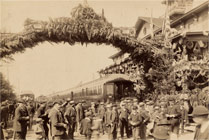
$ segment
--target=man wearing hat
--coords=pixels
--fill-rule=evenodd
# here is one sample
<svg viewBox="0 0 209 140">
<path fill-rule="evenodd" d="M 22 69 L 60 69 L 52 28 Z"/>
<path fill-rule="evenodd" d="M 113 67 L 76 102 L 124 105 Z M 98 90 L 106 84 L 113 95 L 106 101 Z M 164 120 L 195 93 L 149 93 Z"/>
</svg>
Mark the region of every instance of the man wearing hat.
<svg viewBox="0 0 209 140">
<path fill-rule="evenodd" d="M 195 123 L 199 124 L 196 127 L 194 138 L 194 140 L 208 140 L 209 138 L 209 121 L 208 117 L 209 113 L 208 109 L 205 107 L 200 105 L 200 106 L 195 107 L 192 114 L 193 118 L 193 119 L 195 122 Z"/>
<path fill-rule="evenodd" d="M 138 110 L 137 106 L 133 106 L 132 111 L 128 118 L 129 120 L 130 125 L 132 126 L 132 130 L 133 140 L 138 140 L 140 137 L 140 133 L 139 135 L 140 129 L 140 125 L 141 125 L 143 120 L 142 119 L 141 115 L 137 112 L 137 108 Z"/>
<path fill-rule="evenodd" d="M 74 139 L 74 135 L 76 123 L 76 113 L 75 106 L 74 108 L 75 103 L 74 101 L 70 101 L 67 107 L 66 111 L 64 115 L 65 119 L 68 124 L 68 135 L 70 139 Z"/>
<path fill-rule="evenodd" d="M 126 134 L 129 139 L 130 136 L 128 124 L 128 120 L 129 112 L 127 108 L 125 107 L 125 103 L 121 102 L 120 107 L 121 107 L 120 112 L 119 118 L 120 128 L 120 134 L 122 139 L 124 136 L 124 131 L 126 131 Z"/>
<path fill-rule="evenodd" d="M 99 117 L 102 121 L 101 120 L 102 126 L 102 131 L 104 135 L 105 125 L 104 127 L 104 123 L 105 117 L 104 119 L 105 115 L 106 109 L 104 105 L 104 102 L 101 102 L 99 106 L 98 111 Z"/>
<path fill-rule="evenodd" d="M 154 130 L 156 125 L 159 123 L 160 119 L 162 119 L 162 117 L 161 113 L 159 109 L 159 106 L 155 106 L 154 109 L 154 113 L 152 115 L 152 121 L 154 122 L 153 125 L 153 130 Z"/>
<path fill-rule="evenodd" d="M 55 100 L 53 104 L 53 108 L 51 109 L 49 114 L 51 125 L 51 129 L 52 139 L 55 140 L 62 140 L 67 138 L 66 130 L 67 126 L 64 119 L 63 114 L 60 110 L 62 103 L 63 102 L 59 99 Z"/>
<path fill-rule="evenodd" d="M 141 139 L 145 140 L 146 138 L 147 124 L 148 124 L 150 120 L 150 116 L 149 115 L 147 110 L 146 112 L 145 105 L 143 102 L 140 102 L 139 105 L 139 113 L 141 116 L 142 120 L 142 124 L 140 126 L 140 130 L 139 134 Z"/>
<path fill-rule="evenodd" d="M 78 132 L 81 120 L 84 118 L 84 110 L 82 106 L 82 102 L 80 102 L 76 105 L 75 110 L 76 108 L 76 127 L 77 125 L 76 129 L 77 127 L 77 132 Z"/>
<path fill-rule="evenodd" d="M 86 140 L 90 140 L 92 135 L 92 124 L 91 113 L 90 112 L 86 112 L 85 114 L 85 118 L 82 120 L 80 124 L 81 124 L 80 129 L 80 134 L 85 135 Z"/>
<path fill-rule="evenodd" d="M 114 140 L 117 139 L 117 131 L 119 118 L 117 106 L 118 105 L 114 104 L 112 105 L 112 109 L 111 122 L 112 120 L 111 132 Z"/>
<path fill-rule="evenodd" d="M 2 101 L 1 108 L 1 120 L 4 124 L 4 128 L 6 129 L 7 128 L 7 124 L 9 116 L 9 110 L 8 106 L 9 108 L 7 101 L 7 100 L 3 102 Z"/>
<path fill-rule="evenodd" d="M 48 114 L 46 114 L 46 103 L 43 102 L 40 106 L 38 110 L 37 111 L 37 117 L 43 119 L 44 120 L 43 125 L 45 132 L 46 137 L 48 137 L 48 135 L 49 129 L 47 125 L 49 120 L 48 118 Z"/>
<path fill-rule="evenodd" d="M 114 132 L 113 134 L 114 130 L 113 121 L 114 121 L 114 117 L 112 117 L 113 115 L 112 106 L 113 105 L 109 104 L 106 106 L 107 110 L 105 114 L 105 123 L 108 135 L 108 139 L 110 140 L 114 140 Z"/>
<path fill-rule="evenodd" d="M 180 106 L 181 105 L 174 105 L 175 101 L 174 102 L 174 98 L 170 98 L 169 100 L 169 104 L 167 112 L 168 114 L 166 115 L 169 120 L 170 120 L 171 124 L 171 132 L 172 132 L 178 135 L 179 134 L 180 120 L 181 122 L 182 112 Z"/>
<path fill-rule="evenodd" d="M 28 124 L 27 122 L 29 121 L 29 117 L 27 109 L 25 103 L 23 99 L 19 99 L 18 104 L 19 102 L 19 104 L 15 111 L 15 116 L 13 124 L 14 132 L 14 138 L 18 140 L 24 140 L 26 139 L 27 129 L 27 124 Z"/>
</svg>

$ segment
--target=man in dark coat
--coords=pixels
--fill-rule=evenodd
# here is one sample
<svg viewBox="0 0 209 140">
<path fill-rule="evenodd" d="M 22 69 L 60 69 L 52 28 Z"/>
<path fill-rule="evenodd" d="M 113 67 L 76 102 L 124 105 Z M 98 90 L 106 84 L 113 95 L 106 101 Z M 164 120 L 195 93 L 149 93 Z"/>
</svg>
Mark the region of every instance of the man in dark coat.
<svg viewBox="0 0 209 140">
<path fill-rule="evenodd" d="M 108 134 L 108 139 L 111 140 L 115 140 L 117 137 L 117 131 L 118 117 L 118 113 L 116 109 L 114 109 L 116 108 L 111 106 L 113 105 L 109 104 L 105 107 L 107 107 L 107 110 L 105 114 L 105 123 L 107 128 Z"/>
<path fill-rule="evenodd" d="M 125 107 L 125 103 L 121 103 L 120 107 L 121 105 L 121 108 L 119 118 L 120 128 L 120 132 L 122 139 L 124 136 L 124 129 L 126 132 L 126 134 L 128 138 L 130 137 L 128 124 L 128 120 L 129 112 L 127 108 Z"/>
<path fill-rule="evenodd" d="M 3 101 L 5 102 L 2 102 L 1 107 L 1 120 L 4 124 L 4 128 L 6 129 L 7 128 L 7 124 L 9 115 L 9 111 L 7 103 L 7 101 Z"/>
<path fill-rule="evenodd" d="M 81 102 L 77 104 L 75 108 L 76 110 L 76 120 L 77 126 L 77 130 L 79 130 L 80 123 L 83 118 L 84 118 L 84 109 L 83 111 L 82 103 Z"/>
<path fill-rule="evenodd" d="M 208 140 L 209 138 L 209 118 L 208 120 L 209 110 L 207 108 L 201 105 L 199 106 L 198 106 L 195 108 L 194 109 L 192 113 L 193 119 L 197 124 L 194 137 L 194 140 Z"/>
<path fill-rule="evenodd" d="M 137 108 L 138 110 L 137 106 L 133 106 L 132 112 L 131 113 L 128 118 L 129 120 L 130 125 L 131 123 L 132 129 L 133 139 L 136 140 L 138 140 L 140 137 L 140 133 L 139 135 L 140 129 L 140 125 L 141 125 L 143 120 L 142 119 L 141 115 L 137 112 Z"/>
<path fill-rule="evenodd" d="M 92 124 L 91 113 L 90 112 L 86 112 L 85 117 L 81 122 L 80 132 L 83 136 L 84 134 L 86 138 L 86 140 L 90 140 L 91 139 L 92 131 Z"/>
<path fill-rule="evenodd" d="M 178 135 L 179 134 L 179 130 L 181 118 L 182 117 L 181 114 L 182 116 L 182 111 L 180 107 L 180 105 L 176 104 L 178 105 L 174 105 L 175 101 L 174 103 L 174 99 L 170 99 L 169 102 L 170 106 L 169 104 L 168 110 L 168 114 L 166 115 L 170 121 L 171 125 L 171 132 L 172 132 Z"/>
<path fill-rule="evenodd" d="M 42 103 L 38 109 L 37 112 L 37 118 L 42 118 L 43 120 L 43 126 L 45 131 L 45 135 L 48 137 L 49 128 L 48 128 L 47 124 L 49 120 L 48 119 L 48 114 L 44 113 L 46 112 L 46 104 L 44 103 Z"/>
<path fill-rule="evenodd" d="M 8 105 L 9 113 L 9 119 L 13 120 L 15 109 L 14 103 L 12 102 Z"/>
<path fill-rule="evenodd" d="M 27 106 L 28 113 L 30 118 L 29 123 L 29 130 L 33 129 L 32 128 L 33 122 L 33 117 L 35 112 L 35 108 L 33 107 L 32 102 L 29 102 Z"/>
<path fill-rule="evenodd" d="M 26 139 L 27 129 L 27 122 L 29 121 L 29 117 L 27 109 L 24 101 L 22 100 L 19 101 L 19 105 L 16 109 L 15 112 L 15 116 L 13 125 L 14 131 L 14 138 L 18 140 L 24 140 Z"/>
<path fill-rule="evenodd" d="M 145 105 L 142 101 L 140 104 L 139 102 L 139 113 L 142 119 L 142 122 L 140 126 L 140 130 L 139 134 L 141 139 L 146 140 L 146 138 L 147 124 L 148 124 L 150 120 L 150 115 L 149 117 L 148 111 L 145 110 Z"/>
<path fill-rule="evenodd" d="M 68 105 L 66 111 L 64 115 L 65 120 L 68 124 L 68 135 L 70 139 L 74 139 L 74 135 L 76 122 L 76 111 L 74 107 L 74 101 L 70 101 L 69 106 Z"/>
<path fill-rule="evenodd" d="M 67 139 L 66 128 L 67 128 L 67 124 L 65 123 L 63 114 L 60 110 L 60 108 L 62 104 L 61 100 L 58 100 L 58 99 L 54 101 L 54 106 L 50 111 L 50 116 L 49 114 L 50 119 L 51 129 L 52 139 L 55 140 L 60 140 Z"/>
<path fill-rule="evenodd" d="M 104 121 L 105 117 L 104 119 L 106 110 L 104 106 L 104 102 L 101 102 L 99 107 L 98 110 L 99 117 L 102 121 L 101 120 L 102 126 L 102 132 L 104 135 L 105 128 Z"/>
</svg>

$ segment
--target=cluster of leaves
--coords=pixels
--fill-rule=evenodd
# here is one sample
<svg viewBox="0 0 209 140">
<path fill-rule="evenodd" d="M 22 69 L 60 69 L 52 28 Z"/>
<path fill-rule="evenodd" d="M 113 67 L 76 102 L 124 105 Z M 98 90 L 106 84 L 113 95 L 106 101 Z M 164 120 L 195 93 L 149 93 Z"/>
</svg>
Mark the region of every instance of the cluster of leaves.
<svg viewBox="0 0 209 140">
<path fill-rule="evenodd" d="M 0 42 L 1 46 L 0 53 L 0 58 L 2 58 L 17 52 L 23 52 L 27 48 L 31 48 L 35 46 L 39 43 L 46 41 L 58 43 L 61 42 L 68 43 L 73 46 L 76 42 L 80 42 L 82 44 L 86 43 L 111 44 L 115 47 L 119 48 L 125 52 L 131 52 L 137 47 L 141 48 L 146 46 L 144 46 L 140 43 L 133 37 L 127 34 L 123 34 L 122 29 L 118 28 L 114 28 L 111 23 L 107 22 L 105 18 L 95 13 L 93 9 L 87 6 L 80 5 L 75 7 L 71 13 L 72 17 L 71 18 L 67 17 L 63 17 L 52 19 L 50 17 L 49 21 L 38 21 L 30 19 L 27 19 L 24 24 L 24 31 L 20 33 L 10 35 L 2 38 Z"/>
<path fill-rule="evenodd" d="M 135 63 L 143 65 L 144 69 L 143 73 L 141 75 L 141 83 L 145 83 L 145 88 L 141 90 L 142 94 L 141 93 L 142 98 L 150 98 L 156 95 L 157 98 L 158 93 L 169 93 L 172 88 L 173 90 L 175 81 L 174 78 L 174 73 L 172 63 L 172 56 L 170 52 L 172 50 L 164 47 L 163 38 L 163 36 L 156 36 L 155 38 L 148 40 L 144 41 L 144 45 L 146 46 L 146 49 L 135 49 L 134 54 L 133 52 L 131 56 Z"/>
<path fill-rule="evenodd" d="M 0 91 L 0 99 L 1 97 L 0 101 L 2 102 L 6 100 L 14 100 L 16 97 L 15 93 L 13 91 L 12 86 L 8 83 L 10 82 L 6 81 L 2 73 L 0 73 L 0 88 L 1 86 Z"/>
<path fill-rule="evenodd" d="M 175 54 L 173 49 L 164 47 L 163 35 L 159 35 L 152 39 L 144 41 L 145 49 L 140 49 L 136 48 L 131 56 L 135 63 L 139 65 L 143 65 L 144 71 L 139 79 L 145 83 L 146 87 L 142 92 L 141 96 L 143 96 L 143 98 L 147 98 L 155 96 L 157 100 L 157 95 L 162 93 L 167 94 L 172 94 L 175 92 L 181 93 L 190 90 L 190 94 L 193 89 L 198 88 L 203 89 L 209 86 L 209 72 L 208 74 L 209 67 L 209 60 L 207 56 L 200 60 L 192 61 L 187 60 L 189 59 L 184 59 L 186 54 L 182 53 L 182 58 L 177 63 L 175 59 Z M 137 87 L 141 90 L 140 86 Z"/>
</svg>

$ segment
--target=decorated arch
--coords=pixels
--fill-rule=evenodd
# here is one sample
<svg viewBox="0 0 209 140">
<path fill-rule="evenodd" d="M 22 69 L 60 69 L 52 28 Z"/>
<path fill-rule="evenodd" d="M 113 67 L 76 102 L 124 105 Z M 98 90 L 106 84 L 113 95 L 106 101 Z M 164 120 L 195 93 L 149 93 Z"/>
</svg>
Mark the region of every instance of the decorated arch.
<svg viewBox="0 0 209 140">
<path fill-rule="evenodd" d="M 39 43 L 45 42 L 45 41 L 58 43 L 63 42 L 72 45 L 76 43 L 86 44 L 90 43 L 105 44 L 111 44 L 115 47 L 119 48 L 125 52 L 132 52 L 135 48 L 139 47 L 143 47 L 143 45 L 137 41 L 134 37 L 129 34 L 124 34 L 122 29 L 120 28 L 113 27 L 111 23 L 108 22 L 104 16 L 104 13 L 100 15 L 96 13 L 93 9 L 86 4 L 80 4 L 72 10 L 70 17 L 63 17 L 52 19 L 51 18 L 47 21 L 38 21 L 30 19 L 26 19 L 24 25 L 24 29 L 22 32 L 15 34 L 10 34 L 2 36 L 0 42 L 1 46 L 0 53 L 0 58 L 3 58 L 9 56 L 18 52 L 24 52 L 26 48 L 33 48 Z"/>
</svg>

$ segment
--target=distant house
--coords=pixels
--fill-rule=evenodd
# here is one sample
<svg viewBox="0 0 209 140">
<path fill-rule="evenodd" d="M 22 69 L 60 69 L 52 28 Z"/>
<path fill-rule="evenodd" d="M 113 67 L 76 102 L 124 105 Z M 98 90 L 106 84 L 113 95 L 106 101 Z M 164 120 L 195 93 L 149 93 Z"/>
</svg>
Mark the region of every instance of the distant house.
<svg viewBox="0 0 209 140">
<path fill-rule="evenodd" d="M 136 37 L 139 41 L 140 40 L 146 36 L 146 35 L 151 34 L 152 30 L 151 29 L 151 20 L 152 20 L 153 26 L 153 30 L 160 29 L 162 27 L 163 23 L 163 18 L 153 18 L 151 19 L 150 17 L 138 17 L 136 24 L 135 23 Z"/>
</svg>

